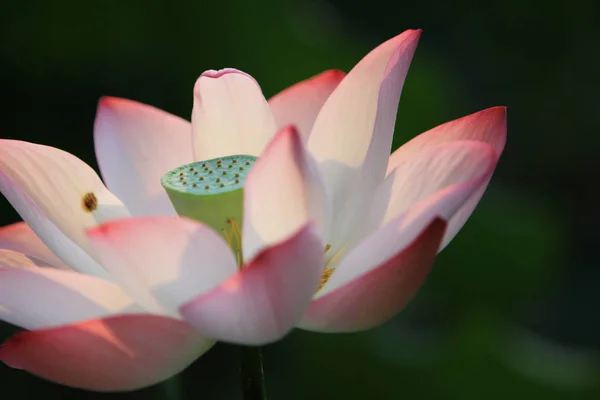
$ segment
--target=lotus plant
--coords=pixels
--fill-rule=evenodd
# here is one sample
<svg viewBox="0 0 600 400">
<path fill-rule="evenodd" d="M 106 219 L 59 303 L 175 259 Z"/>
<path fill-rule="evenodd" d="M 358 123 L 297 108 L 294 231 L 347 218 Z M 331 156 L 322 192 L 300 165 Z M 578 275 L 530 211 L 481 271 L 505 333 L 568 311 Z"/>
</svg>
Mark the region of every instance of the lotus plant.
<svg viewBox="0 0 600 400">
<path fill-rule="evenodd" d="M 207 71 L 196 81 L 191 124 L 166 112 L 128 100 L 105 97 L 100 101 L 94 130 L 96 153 L 104 183 L 92 169 L 74 156 L 54 148 L 13 140 L 0 141 L 0 190 L 25 221 L 3 228 L 0 240 L 0 318 L 27 330 L 10 338 L 0 349 L 0 359 L 9 365 L 63 384 L 97 390 L 128 390 L 147 386 L 175 375 L 210 348 L 216 340 L 255 346 L 278 340 L 295 326 L 319 332 L 361 331 L 383 323 L 399 312 L 422 284 L 438 252 L 448 244 L 465 223 L 484 192 L 505 144 L 506 118 L 504 107 L 493 108 L 441 125 L 416 137 L 390 155 L 399 96 L 421 31 L 407 31 L 375 48 L 347 74 L 331 70 L 288 88 L 267 102 L 254 78 L 238 70 Z"/>
</svg>

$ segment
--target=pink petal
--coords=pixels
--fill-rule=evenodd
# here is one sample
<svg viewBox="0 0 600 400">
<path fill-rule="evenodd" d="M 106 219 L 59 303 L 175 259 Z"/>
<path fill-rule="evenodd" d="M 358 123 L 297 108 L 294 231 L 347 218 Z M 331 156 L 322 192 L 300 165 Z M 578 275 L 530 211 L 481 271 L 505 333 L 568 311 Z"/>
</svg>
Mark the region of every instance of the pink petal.
<svg viewBox="0 0 600 400">
<path fill-rule="evenodd" d="M 285 240 L 308 222 L 312 221 L 322 236 L 328 228 L 326 218 L 328 211 L 325 188 L 317 167 L 304 148 L 297 130 L 293 127 L 288 127 L 279 132 L 253 167 L 244 186 L 243 252 L 245 259 L 251 259 L 261 250 L 273 244 Z"/>
<path fill-rule="evenodd" d="M 363 237 L 400 215 L 404 214 L 410 207 L 430 195 L 446 187 L 481 178 L 482 175 L 490 177 L 496 162 L 496 152 L 486 143 L 471 141 L 456 141 L 429 147 L 398 164 L 395 170 L 390 173 L 374 193 L 369 209 L 362 218 L 362 222 L 354 233 L 353 240 Z"/>
<path fill-rule="evenodd" d="M 104 97 L 99 101 L 94 130 L 95 147 L 100 170 L 108 188 L 124 202 L 133 215 L 176 214 L 160 182 L 162 175 L 173 168 L 193 161 L 192 150 L 191 124 L 183 119 L 153 107 L 130 100 L 110 97 Z"/>
<path fill-rule="evenodd" d="M 362 275 L 328 294 L 313 301 L 305 313 L 299 326 L 305 329 L 326 332 L 345 332 L 369 329 L 385 322 L 400 312 L 415 294 L 425 279 L 433 263 L 443 236 L 446 224 L 440 219 L 435 219 L 413 242 L 390 258 Z"/>
<path fill-rule="evenodd" d="M 197 81 L 194 88 L 194 105 L 192 117 L 193 144 L 195 160 L 200 161 L 230 155 L 243 154 L 256 156 L 260 155 L 268 142 L 276 132 L 275 120 L 258 84 L 250 75 L 234 69 L 226 69 L 217 71 L 210 70 L 203 73 Z"/>
<path fill-rule="evenodd" d="M 96 319 L 76 324 L 41 330 L 17 333 L 0 347 L 0 360 L 14 368 L 23 369 L 42 378 L 69 386 L 98 391 L 128 391 L 146 387 L 170 378 L 184 369 L 211 347 L 214 341 L 202 337 L 195 333 L 187 323 L 168 318 L 148 315 L 130 315 L 103 319 Z"/>
<path fill-rule="evenodd" d="M 61 269 L 69 269 L 69 267 L 52 252 L 38 237 L 24 221 L 6 226 L 0 228 L 0 249 L 5 249 L 17 252 L 22 253 L 34 259 L 44 265 L 50 266 Z"/>
<path fill-rule="evenodd" d="M 331 244 L 334 252 L 344 243 L 356 222 L 357 212 L 363 208 L 372 192 L 384 176 L 391 145 L 400 93 L 421 32 L 417 31 L 406 31 L 376 48 L 361 60 L 348 74 L 329 97 L 318 115 L 308 142 L 309 150 L 319 164 L 324 175 L 326 186 L 332 190 L 334 213 L 332 223 L 335 230 L 332 234 L 334 240 Z"/>
<path fill-rule="evenodd" d="M 48 268 L 38 268 L 33 264 L 23 264 L 21 268 L 17 265 L 11 265 L 15 259 L 11 251 L 0 251 L 0 284 L 0 319 L 27 329 L 36 329 L 53 327 L 94 318 L 99 318 L 132 312 L 143 312 L 119 287 L 112 283 L 99 278 L 71 271 Z"/>
<path fill-rule="evenodd" d="M 499 158 L 504 148 L 506 140 L 507 127 L 506 122 L 506 107 L 493 107 L 443 124 L 417 136 L 396 150 L 390 157 L 387 170 L 388 175 L 399 164 L 412 157 L 419 152 L 438 145 L 444 143 L 455 141 L 480 141 L 489 144 L 495 150 L 497 158 Z"/>
<path fill-rule="evenodd" d="M 424 278 L 437 250 L 445 224 L 438 224 L 435 220 L 447 221 L 457 212 L 467 199 L 485 183 L 491 171 L 472 180 L 444 188 L 413 205 L 406 213 L 397 217 L 352 248 L 345 254 L 323 287 L 316 295 L 314 300 L 299 326 L 306 329 L 328 331 L 348 331 L 364 329 L 381 323 L 401 309 L 416 289 L 420 279 Z M 395 275 L 396 282 L 389 282 L 390 285 L 406 285 L 403 295 L 385 297 L 388 282 L 384 284 L 386 271 L 391 272 L 396 267 L 415 275 L 409 279 L 400 274 Z M 347 308 L 346 302 L 353 304 L 364 302 L 366 308 L 359 308 L 355 316 Z M 369 290 L 363 290 L 361 284 L 357 280 L 369 285 Z M 407 261 L 396 264 L 405 256 Z M 393 275 L 387 274 L 387 278 L 391 280 Z M 372 272 L 383 268 L 382 272 Z M 427 228 L 431 230 L 423 235 Z M 408 250 L 411 246 L 415 246 L 413 250 Z M 415 272 L 408 272 L 410 268 Z"/>
<path fill-rule="evenodd" d="M 31 258 L 21 253 L 9 250 L 0 250 L 0 270 L 4 269 L 33 268 L 39 268 L 47 267 L 44 265 L 40 265 L 38 261 Z M 0 307 L 0 320 L 3 312 L 6 312 Z"/>
<path fill-rule="evenodd" d="M 416 137 L 395 151 L 389 159 L 388 174 L 398 165 L 418 152 L 439 144 L 459 140 L 472 140 L 485 142 L 494 148 L 496 155 L 496 164 L 504 148 L 507 130 L 506 107 L 493 107 L 444 124 L 430 130 Z M 471 197 L 449 223 L 446 234 L 443 241 L 442 248 L 446 246 L 460 230 L 472 213 L 483 195 L 487 187 L 487 182 Z"/>
<path fill-rule="evenodd" d="M 304 143 L 307 141 L 312 129 L 315 120 L 321 108 L 331 93 L 345 76 L 344 72 L 337 70 L 329 70 L 298 83 L 284 90 L 273 97 L 268 101 L 274 116 L 278 130 L 282 129 L 290 125 L 295 125 L 301 136 Z"/>
<path fill-rule="evenodd" d="M 128 216 L 128 210 L 104 185 L 93 169 L 74 156 L 55 148 L 25 142 L 10 140 L 0 140 L 0 190 L 29 226 L 51 250 L 71 267 L 75 269 L 106 277 L 106 271 L 90 258 L 88 241 L 84 234 L 84 230 L 105 221 Z"/>
<path fill-rule="evenodd" d="M 210 292 L 199 296 L 181 307 L 180 311 L 184 318 L 206 336 L 225 341 L 250 345 L 259 345 L 278 340 L 290 331 L 310 302 L 311 298 L 318 286 L 323 267 L 323 250 L 321 242 L 314 229 L 309 224 L 290 239 L 260 253 L 254 260 L 243 266 L 239 272 Z"/>
<path fill-rule="evenodd" d="M 169 217 L 138 217 L 111 222 L 89 231 L 88 234 L 98 253 L 111 274 L 116 280 L 137 302 L 154 311 L 165 310 L 174 316 L 178 316 L 178 308 L 200 294 L 207 292 L 237 272 L 237 266 L 235 258 L 225 241 L 211 229 L 195 221 L 183 218 Z"/>
</svg>

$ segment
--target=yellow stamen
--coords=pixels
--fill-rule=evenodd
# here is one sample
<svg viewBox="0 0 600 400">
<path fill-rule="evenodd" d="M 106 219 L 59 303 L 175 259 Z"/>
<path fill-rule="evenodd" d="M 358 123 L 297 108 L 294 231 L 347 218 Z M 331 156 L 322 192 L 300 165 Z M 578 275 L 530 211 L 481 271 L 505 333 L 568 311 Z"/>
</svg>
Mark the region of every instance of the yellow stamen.
<svg viewBox="0 0 600 400">
<path fill-rule="evenodd" d="M 228 230 L 224 228 L 222 230 L 224 236 L 229 246 L 235 253 L 238 266 L 241 267 L 243 263 L 242 250 L 241 251 L 242 241 L 241 239 L 242 233 L 237 223 L 234 219 L 228 219 L 227 223 L 231 229 Z"/>
</svg>

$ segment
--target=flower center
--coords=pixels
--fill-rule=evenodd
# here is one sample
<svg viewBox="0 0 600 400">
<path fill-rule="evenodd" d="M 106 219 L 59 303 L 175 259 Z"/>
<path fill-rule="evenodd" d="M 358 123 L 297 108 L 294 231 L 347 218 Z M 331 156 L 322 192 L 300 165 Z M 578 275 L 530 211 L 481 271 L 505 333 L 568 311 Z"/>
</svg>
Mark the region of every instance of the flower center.
<svg viewBox="0 0 600 400">
<path fill-rule="evenodd" d="M 238 258 L 238 265 L 242 263 L 242 248 L 241 237 L 243 214 L 243 185 L 250 169 L 256 161 L 256 157 L 247 155 L 234 155 L 183 165 L 168 172 L 161 178 L 161 184 L 165 189 L 175 209 L 179 215 L 197 220 L 209 226 L 222 235 L 228 243 Z"/>
</svg>

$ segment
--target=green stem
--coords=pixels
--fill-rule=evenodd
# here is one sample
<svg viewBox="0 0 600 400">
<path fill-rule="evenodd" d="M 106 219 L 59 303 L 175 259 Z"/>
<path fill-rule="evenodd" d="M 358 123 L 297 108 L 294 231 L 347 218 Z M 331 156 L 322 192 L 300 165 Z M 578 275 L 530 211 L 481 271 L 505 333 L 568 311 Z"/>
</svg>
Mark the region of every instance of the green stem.
<svg viewBox="0 0 600 400">
<path fill-rule="evenodd" d="M 242 385 L 243 400 L 266 400 L 265 382 L 262 355 L 262 349 L 259 347 L 252 347 L 240 346 L 239 349 L 240 353 Z"/>
</svg>

